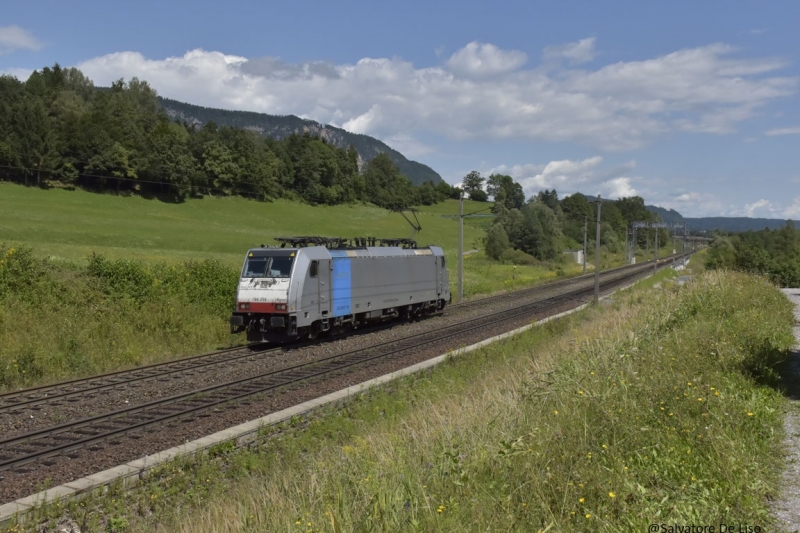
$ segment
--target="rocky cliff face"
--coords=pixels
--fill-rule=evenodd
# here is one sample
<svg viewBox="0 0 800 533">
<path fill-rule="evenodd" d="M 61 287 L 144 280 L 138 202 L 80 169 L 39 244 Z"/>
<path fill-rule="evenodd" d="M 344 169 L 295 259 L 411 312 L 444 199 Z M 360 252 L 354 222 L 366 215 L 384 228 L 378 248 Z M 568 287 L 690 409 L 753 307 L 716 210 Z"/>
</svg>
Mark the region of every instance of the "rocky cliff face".
<svg viewBox="0 0 800 533">
<path fill-rule="evenodd" d="M 443 181 L 440 175 L 426 165 L 410 160 L 378 139 L 364 135 L 351 133 L 343 129 L 300 118 L 294 115 L 280 116 L 249 112 L 212 109 L 163 98 L 159 98 L 162 107 L 171 118 L 199 126 L 211 121 L 220 126 L 233 126 L 249 130 L 270 138 L 281 139 L 295 133 L 307 133 L 318 136 L 336 147 L 347 148 L 352 144 L 359 154 L 359 168 L 378 155 L 386 153 L 398 167 L 401 173 L 405 175 L 417 186 L 429 180 L 436 184 Z"/>
</svg>

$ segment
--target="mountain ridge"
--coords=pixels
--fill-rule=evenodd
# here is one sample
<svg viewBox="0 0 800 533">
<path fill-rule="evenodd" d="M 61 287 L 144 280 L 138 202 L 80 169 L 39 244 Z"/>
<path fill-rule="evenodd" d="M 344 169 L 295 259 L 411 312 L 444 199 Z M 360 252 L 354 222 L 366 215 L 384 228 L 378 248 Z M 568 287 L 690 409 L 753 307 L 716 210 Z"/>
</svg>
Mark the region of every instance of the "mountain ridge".
<svg viewBox="0 0 800 533">
<path fill-rule="evenodd" d="M 758 218 L 744 217 L 685 217 L 677 211 L 659 206 L 646 204 L 645 207 L 649 212 L 657 214 L 664 223 L 686 223 L 688 231 L 709 232 L 717 230 L 735 232 L 758 231 L 767 228 L 772 230 L 781 228 L 786 224 L 787 219 Z M 603 203 L 616 201 L 609 198 L 602 198 Z M 794 225 L 798 225 L 797 221 L 793 220 Z"/>
<path fill-rule="evenodd" d="M 787 219 L 758 218 L 744 217 L 684 217 L 678 212 L 672 209 L 667 209 L 659 206 L 645 205 L 648 210 L 659 215 L 664 222 L 685 222 L 690 231 L 710 231 L 719 230 L 736 232 L 755 231 L 762 230 L 766 228 L 773 229 L 778 229 L 786 225 Z M 798 221 L 793 221 L 796 225 Z"/>
<path fill-rule="evenodd" d="M 264 136 L 279 140 L 294 134 L 308 133 L 319 137 L 337 147 L 347 148 L 352 144 L 359 155 L 359 168 L 380 154 L 386 154 L 398 167 L 401 173 L 408 177 L 414 185 L 420 185 L 426 181 L 432 181 L 434 185 L 444 181 L 439 174 L 427 165 L 408 159 L 401 153 L 378 139 L 365 135 L 348 132 L 344 129 L 291 115 L 275 115 L 246 111 L 235 111 L 204 107 L 158 96 L 159 103 L 169 117 L 198 127 L 213 120 L 218 126 L 231 126 L 249 130 Z"/>
</svg>

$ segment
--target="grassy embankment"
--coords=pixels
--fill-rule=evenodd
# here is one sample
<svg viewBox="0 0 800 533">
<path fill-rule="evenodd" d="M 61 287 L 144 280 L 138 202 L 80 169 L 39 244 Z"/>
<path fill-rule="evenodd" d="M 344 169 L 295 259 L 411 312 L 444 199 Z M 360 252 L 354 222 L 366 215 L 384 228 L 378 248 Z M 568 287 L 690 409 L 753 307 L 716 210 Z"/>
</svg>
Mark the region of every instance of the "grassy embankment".
<svg viewBox="0 0 800 533">
<path fill-rule="evenodd" d="M 363 206 L 311 206 L 281 200 L 270 203 L 258 202 L 237 198 L 208 198 L 175 204 L 141 198 L 96 194 L 83 191 L 43 190 L 0 182 L 0 241 L 10 246 L 24 245 L 34 248 L 37 255 L 81 263 L 93 252 L 112 259 L 135 259 L 147 262 L 215 259 L 239 269 L 246 249 L 263 243 L 274 244 L 271 237 L 301 235 L 407 237 L 413 230 L 400 215 L 379 208 Z M 440 218 L 437 213 L 458 212 L 450 205 L 441 204 L 426 209 L 420 218 L 423 229 L 416 237 L 421 245 L 438 244 L 455 257 L 457 242 L 457 225 L 454 220 Z M 480 241 L 483 233 L 467 224 L 464 241 L 470 246 Z"/>
<path fill-rule="evenodd" d="M 757 279 L 738 274 L 711 272 L 682 287 L 662 280 L 675 273 L 663 272 L 661 283 L 619 294 L 612 305 L 586 310 L 443 365 L 432 372 L 395 382 L 384 390 L 366 393 L 340 409 L 292 424 L 260 449 L 240 451 L 222 447 L 208 457 L 172 463 L 157 469 L 133 491 L 115 488 L 93 500 L 45 511 L 55 516 L 67 511 L 85 530 L 213 532 L 468 531 L 646 531 L 649 524 L 748 524 L 771 530 L 767 500 L 777 492 L 784 398 L 775 389 L 777 378 L 773 368 L 793 342 L 791 305 L 775 288 Z"/>
<path fill-rule="evenodd" d="M 315 207 L 283 201 L 262 203 L 236 198 L 191 200 L 179 205 L 140 198 L 94 194 L 82 191 L 42 190 L 0 182 L 0 390 L 134 366 L 230 345 L 243 340 L 228 334 L 227 318 L 244 251 L 281 235 L 376 236 L 404 237 L 411 234 L 411 227 L 400 215 L 370 206 Z M 581 266 L 568 264 L 513 267 L 494 263 L 479 252 L 465 259 L 465 293 L 468 297 L 547 281 L 557 276 L 578 273 Z M 423 229 L 415 238 L 422 244 L 441 244 L 447 255 L 452 287 L 456 287 L 457 221 L 439 216 L 458 212 L 457 201 L 422 208 L 419 218 Z M 481 219 L 465 223 L 465 248 L 481 247 Z M 467 202 L 467 213 L 487 207 L 485 203 Z"/>
</svg>

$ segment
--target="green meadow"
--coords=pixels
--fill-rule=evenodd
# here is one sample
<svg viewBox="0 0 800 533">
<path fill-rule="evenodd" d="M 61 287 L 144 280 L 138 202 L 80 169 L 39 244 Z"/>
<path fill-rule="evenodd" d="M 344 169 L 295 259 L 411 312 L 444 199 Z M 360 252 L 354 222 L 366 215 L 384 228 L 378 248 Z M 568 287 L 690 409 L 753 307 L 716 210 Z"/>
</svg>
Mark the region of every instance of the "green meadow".
<svg viewBox="0 0 800 533">
<path fill-rule="evenodd" d="M 314 206 L 283 200 L 260 202 L 234 197 L 193 199 L 176 204 L 134 196 L 118 196 L 60 189 L 44 190 L 0 182 L 0 241 L 9 245 L 33 247 L 38 255 L 73 261 L 84 261 L 92 252 L 114 259 L 136 259 L 171 262 L 192 259 L 217 259 L 226 263 L 240 265 L 246 249 L 264 244 L 275 244 L 272 237 L 307 235 L 340 236 L 410 237 L 414 231 L 401 215 L 373 206 Z M 450 257 L 455 257 L 458 244 L 458 225 L 456 219 L 441 218 L 441 214 L 458 213 L 458 201 L 450 200 L 442 204 L 426 207 L 418 214 L 422 229 L 415 237 L 420 245 L 441 245 Z M 465 225 L 465 249 L 482 247 L 483 230 L 469 223 Z M 466 201 L 467 213 L 485 208 L 490 204 Z"/>
<path fill-rule="evenodd" d="M 782 419 L 786 404 L 775 369 L 793 345 L 791 304 L 780 292 L 762 279 L 718 271 L 704 273 L 683 287 L 674 282 L 675 272 L 667 269 L 634 289 L 617 293 L 607 305 L 596 306 L 446 362 L 430 372 L 413 375 L 306 418 L 297 417 L 259 445 L 241 451 L 223 444 L 205 456 L 178 460 L 155 469 L 132 491 L 117 485 L 91 499 L 43 509 L 25 532 L 69 514 L 84 531 L 262 532 L 333 533 L 345 532 L 560 531 L 647 531 L 651 526 L 745 524 L 775 531 L 768 501 L 780 492 Z"/>
<path fill-rule="evenodd" d="M 242 337 L 229 335 L 227 319 L 232 306 L 237 276 L 246 249 L 264 244 L 275 244 L 274 237 L 308 235 L 337 236 L 411 237 L 414 230 L 400 214 L 362 204 L 347 206 L 313 206 L 284 200 L 267 203 L 231 197 L 194 199 L 175 204 L 150 199 L 57 189 L 45 190 L 0 182 L 0 390 L 39 384 L 162 361 L 242 343 Z M 499 264 L 480 251 L 464 257 L 464 293 L 466 298 L 524 287 L 579 273 L 582 266 L 565 262 L 528 265 Z M 441 216 L 459 213 L 457 200 L 421 208 L 417 214 L 422 230 L 414 236 L 420 245 L 442 245 L 447 256 L 453 295 L 457 288 L 458 220 Z M 464 230 L 465 250 L 483 249 L 482 240 L 490 218 L 467 219 Z M 492 204 L 466 201 L 465 213 L 484 211 Z"/>
</svg>

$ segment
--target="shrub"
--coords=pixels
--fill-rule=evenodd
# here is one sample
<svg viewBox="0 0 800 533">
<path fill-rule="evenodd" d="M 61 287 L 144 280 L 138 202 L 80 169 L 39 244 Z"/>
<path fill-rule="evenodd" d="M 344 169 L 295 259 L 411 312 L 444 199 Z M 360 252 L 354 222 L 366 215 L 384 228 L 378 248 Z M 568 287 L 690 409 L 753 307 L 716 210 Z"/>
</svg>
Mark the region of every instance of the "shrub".
<svg viewBox="0 0 800 533">
<path fill-rule="evenodd" d="M 470 192 L 470 199 L 474 201 L 483 202 L 488 202 L 488 194 L 484 191 L 479 189 Z"/>
<path fill-rule="evenodd" d="M 32 249 L 25 247 L 8 247 L 4 244 L 0 244 L 0 300 L 10 294 L 17 294 L 30 293 L 36 289 L 48 275 L 47 269 L 42 267 L 42 262 L 34 258 Z"/>
<path fill-rule="evenodd" d="M 85 267 L 36 258 L 30 248 L 0 248 L 0 388 L 23 386 L 164 360 L 229 344 L 231 340 L 226 319 L 232 308 L 239 271 L 214 260 L 191 261 L 176 265 L 164 263 L 150 264 L 134 260 L 112 260 L 93 253 Z"/>
<path fill-rule="evenodd" d="M 167 296 L 175 296 L 184 297 L 191 303 L 220 316 L 227 314 L 232 308 L 238 276 L 238 271 L 215 260 L 189 261 L 181 265 L 170 265 L 162 263 L 151 266 L 135 260 L 110 260 L 93 253 L 89 260 L 88 273 L 99 281 L 101 289 L 110 297 L 123 299 L 128 298 L 140 303 L 150 300 L 157 300 Z"/>
<path fill-rule="evenodd" d="M 102 287 L 109 296 L 121 298 L 130 298 L 138 302 L 142 302 L 152 296 L 155 283 L 152 275 L 142 263 L 131 260 L 109 260 L 93 252 L 89 258 L 88 273 L 102 282 Z"/>
<path fill-rule="evenodd" d="M 534 257 L 520 250 L 512 249 L 508 249 L 503 253 L 501 258 L 503 262 L 510 263 L 517 265 L 535 265 L 540 262 Z"/>
<path fill-rule="evenodd" d="M 500 260 L 504 252 L 508 249 L 510 245 L 508 237 L 501 224 L 494 224 L 486 237 L 485 244 L 485 249 L 486 255 L 495 260 Z"/>
</svg>

